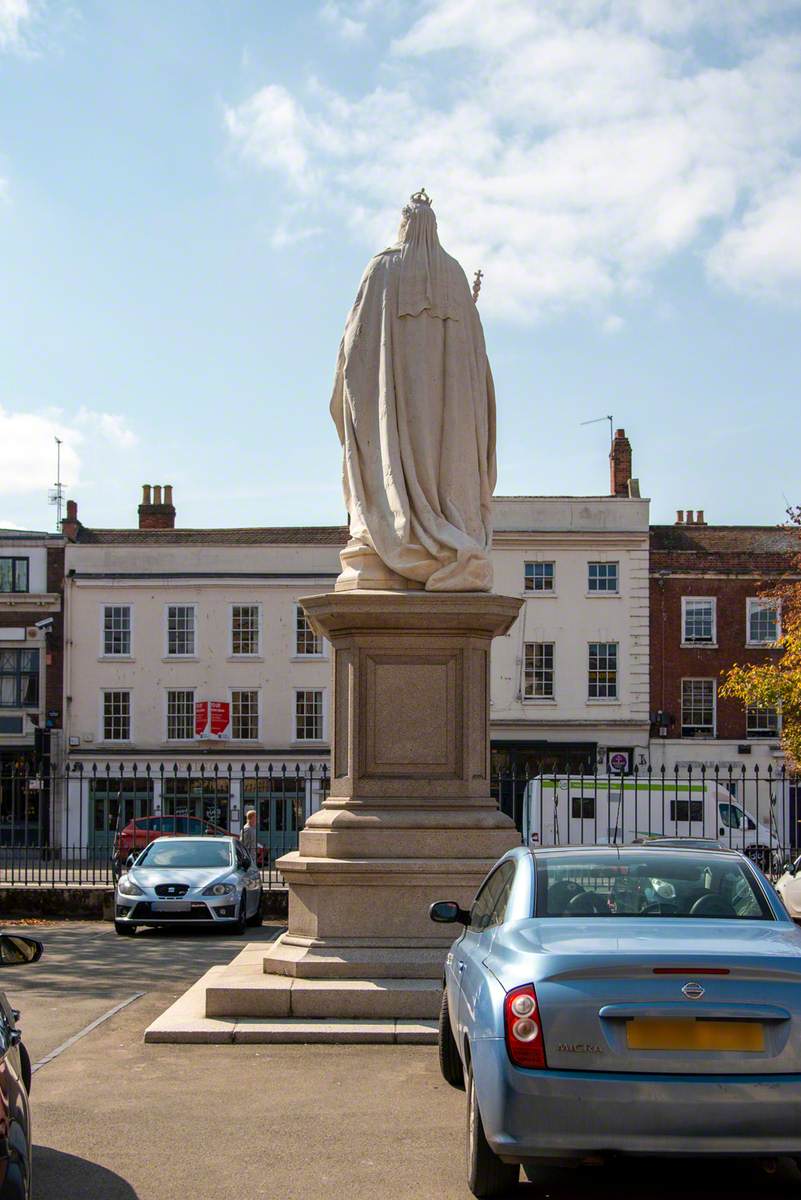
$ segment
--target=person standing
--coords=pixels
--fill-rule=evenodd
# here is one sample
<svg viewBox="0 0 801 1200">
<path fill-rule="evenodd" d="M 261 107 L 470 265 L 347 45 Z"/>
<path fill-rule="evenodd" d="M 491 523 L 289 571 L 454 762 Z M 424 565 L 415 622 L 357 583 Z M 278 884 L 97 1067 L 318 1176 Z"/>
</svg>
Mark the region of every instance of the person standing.
<svg viewBox="0 0 801 1200">
<path fill-rule="evenodd" d="M 258 839 L 257 820 L 257 814 L 255 809 L 250 808 L 246 810 L 245 821 L 240 840 L 254 863 L 257 862 Z"/>
</svg>

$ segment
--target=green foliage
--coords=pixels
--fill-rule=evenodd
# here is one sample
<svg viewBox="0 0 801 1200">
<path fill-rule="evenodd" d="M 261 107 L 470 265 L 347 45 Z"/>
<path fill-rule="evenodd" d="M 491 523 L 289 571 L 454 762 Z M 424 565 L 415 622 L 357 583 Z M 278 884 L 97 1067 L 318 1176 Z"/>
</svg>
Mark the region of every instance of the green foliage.
<svg viewBox="0 0 801 1200">
<path fill-rule="evenodd" d="M 739 699 L 746 706 L 769 707 L 779 709 L 782 717 L 782 743 L 790 765 L 801 770 L 801 578 L 781 584 L 771 591 L 761 593 L 765 598 L 776 599 L 781 605 L 781 636 L 777 644 L 779 653 L 774 660 L 764 664 L 736 665 L 726 673 L 720 692 L 721 696 Z M 801 505 L 788 510 L 789 524 L 798 531 L 801 546 Z M 794 561 L 793 573 L 801 574 L 801 551 Z"/>
</svg>

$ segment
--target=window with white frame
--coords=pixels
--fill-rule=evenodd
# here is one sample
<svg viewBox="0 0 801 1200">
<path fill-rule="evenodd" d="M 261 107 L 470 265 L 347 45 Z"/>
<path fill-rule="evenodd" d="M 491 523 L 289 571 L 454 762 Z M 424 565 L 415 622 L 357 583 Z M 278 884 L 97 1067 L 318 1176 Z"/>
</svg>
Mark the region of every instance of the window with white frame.
<svg viewBox="0 0 801 1200">
<path fill-rule="evenodd" d="M 195 628 L 196 624 L 196 610 L 194 605 L 167 605 L 167 655 L 178 657 L 194 656 L 196 640 Z"/>
<path fill-rule="evenodd" d="M 168 740 L 190 740 L 194 738 L 195 726 L 195 694 L 194 689 L 167 690 L 167 724 L 166 735 Z"/>
<path fill-rule="evenodd" d="M 0 556 L 0 592 L 29 592 L 29 557 L 22 557 Z"/>
<path fill-rule="evenodd" d="M 526 642 L 524 648 L 524 698 L 554 698 L 554 642 Z"/>
<path fill-rule="evenodd" d="M 716 604 L 714 598 L 702 597 L 682 597 L 682 640 L 683 644 L 714 645 L 716 641 Z"/>
<path fill-rule="evenodd" d="M 233 740 L 256 741 L 259 737 L 259 691 L 254 689 L 246 690 L 236 690 L 231 691 L 231 735 Z"/>
<path fill-rule="evenodd" d="M 259 605 L 232 605 L 232 628 L 231 632 L 232 642 L 232 656 L 258 656 L 260 652 L 260 616 Z"/>
<path fill-rule="evenodd" d="M 295 692 L 295 741 L 322 741 L 324 736 L 323 723 L 323 691 L 319 689 L 302 689 Z"/>
<path fill-rule="evenodd" d="M 683 679 L 682 684 L 681 721 L 681 737 L 707 736 L 711 737 L 715 736 L 715 716 L 716 684 L 714 679 Z"/>
<path fill-rule="evenodd" d="M 779 718 L 777 709 L 769 706 L 747 706 L 746 711 L 746 736 L 750 738 L 766 738 L 777 737 L 779 733 Z"/>
<path fill-rule="evenodd" d="M 108 657 L 117 656 L 131 656 L 131 605 L 105 605 L 103 609 L 103 655 Z"/>
<path fill-rule="evenodd" d="M 296 657 L 321 657 L 323 653 L 323 639 L 313 629 L 300 605 L 296 605 Z"/>
<path fill-rule="evenodd" d="M 778 639 L 780 635 L 779 606 L 776 600 L 756 598 L 747 598 L 747 627 L 746 640 L 749 645 L 773 645 Z"/>
<path fill-rule="evenodd" d="M 553 561 L 547 562 L 526 562 L 524 568 L 524 586 L 526 591 L 541 592 L 553 592 L 555 583 L 555 565 Z"/>
<path fill-rule="evenodd" d="M 588 562 L 588 592 L 592 594 L 617 594 L 619 589 L 619 564 L 615 562 Z"/>
<path fill-rule="evenodd" d="M 129 741 L 131 737 L 131 692 L 127 690 L 110 690 L 103 693 L 103 740 L 108 741 Z"/>
<path fill-rule="evenodd" d="M 618 699 L 618 642 L 591 642 L 589 646 L 588 699 Z"/>
</svg>

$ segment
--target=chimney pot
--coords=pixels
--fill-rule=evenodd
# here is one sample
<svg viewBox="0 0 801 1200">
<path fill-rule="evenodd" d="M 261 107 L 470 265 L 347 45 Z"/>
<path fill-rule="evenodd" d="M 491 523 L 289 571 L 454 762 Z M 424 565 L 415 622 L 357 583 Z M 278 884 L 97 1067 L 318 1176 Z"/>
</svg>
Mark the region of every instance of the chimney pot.
<svg viewBox="0 0 801 1200">
<path fill-rule="evenodd" d="M 66 505 L 66 517 L 62 520 L 61 527 L 62 535 L 71 541 L 76 541 L 80 527 L 80 523 L 78 519 L 78 507 L 76 501 L 68 499 Z"/>
<path fill-rule="evenodd" d="M 610 494 L 614 496 L 629 497 L 629 482 L 632 477 L 632 455 L 631 446 L 623 429 L 619 429 L 616 433 L 612 443 L 609 456 L 610 466 Z"/>
<path fill-rule="evenodd" d="M 686 524 L 694 524 L 694 517 L 693 510 L 686 510 Z"/>
<path fill-rule="evenodd" d="M 162 499 L 162 485 L 143 485 L 143 502 L 138 506 L 139 529 L 173 529 L 175 525 L 175 518 L 176 514 L 172 497 L 172 485 L 164 485 Z"/>
<path fill-rule="evenodd" d="M 698 510 L 696 514 L 696 524 L 704 525 L 706 523 L 704 517 L 704 510 Z"/>
<path fill-rule="evenodd" d="M 683 510 L 676 510 L 676 524 L 684 524 L 684 514 Z"/>
</svg>

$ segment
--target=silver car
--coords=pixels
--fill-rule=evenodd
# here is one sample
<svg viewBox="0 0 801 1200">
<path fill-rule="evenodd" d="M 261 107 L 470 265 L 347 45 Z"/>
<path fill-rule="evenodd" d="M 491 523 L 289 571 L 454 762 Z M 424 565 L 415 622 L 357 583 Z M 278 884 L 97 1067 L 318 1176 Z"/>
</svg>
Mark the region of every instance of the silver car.
<svg viewBox="0 0 801 1200">
<path fill-rule="evenodd" d="M 263 894 L 260 872 L 240 842 L 232 837 L 164 837 L 151 841 L 117 883 L 115 899 L 115 929 L 119 935 L 132 935 L 139 925 L 152 926 L 186 924 L 218 925 L 244 932 L 245 926 L 262 924 Z"/>
<path fill-rule="evenodd" d="M 431 919 L 465 926 L 447 955 L 440 1023 L 440 1063 L 447 1082 L 468 1090 L 468 1185 L 478 1197 L 501 1196 L 518 1180 L 520 1164 L 528 1171 L 544 1160 L 596 1160 L 616 1154 L 801 1157 L 801 935 L 759 869 L 740 852 L 629 845 L 514 850 L 500 860 L 480 889 L 469 913 L 450 900 L 432 905 Z"/>
</svg>

